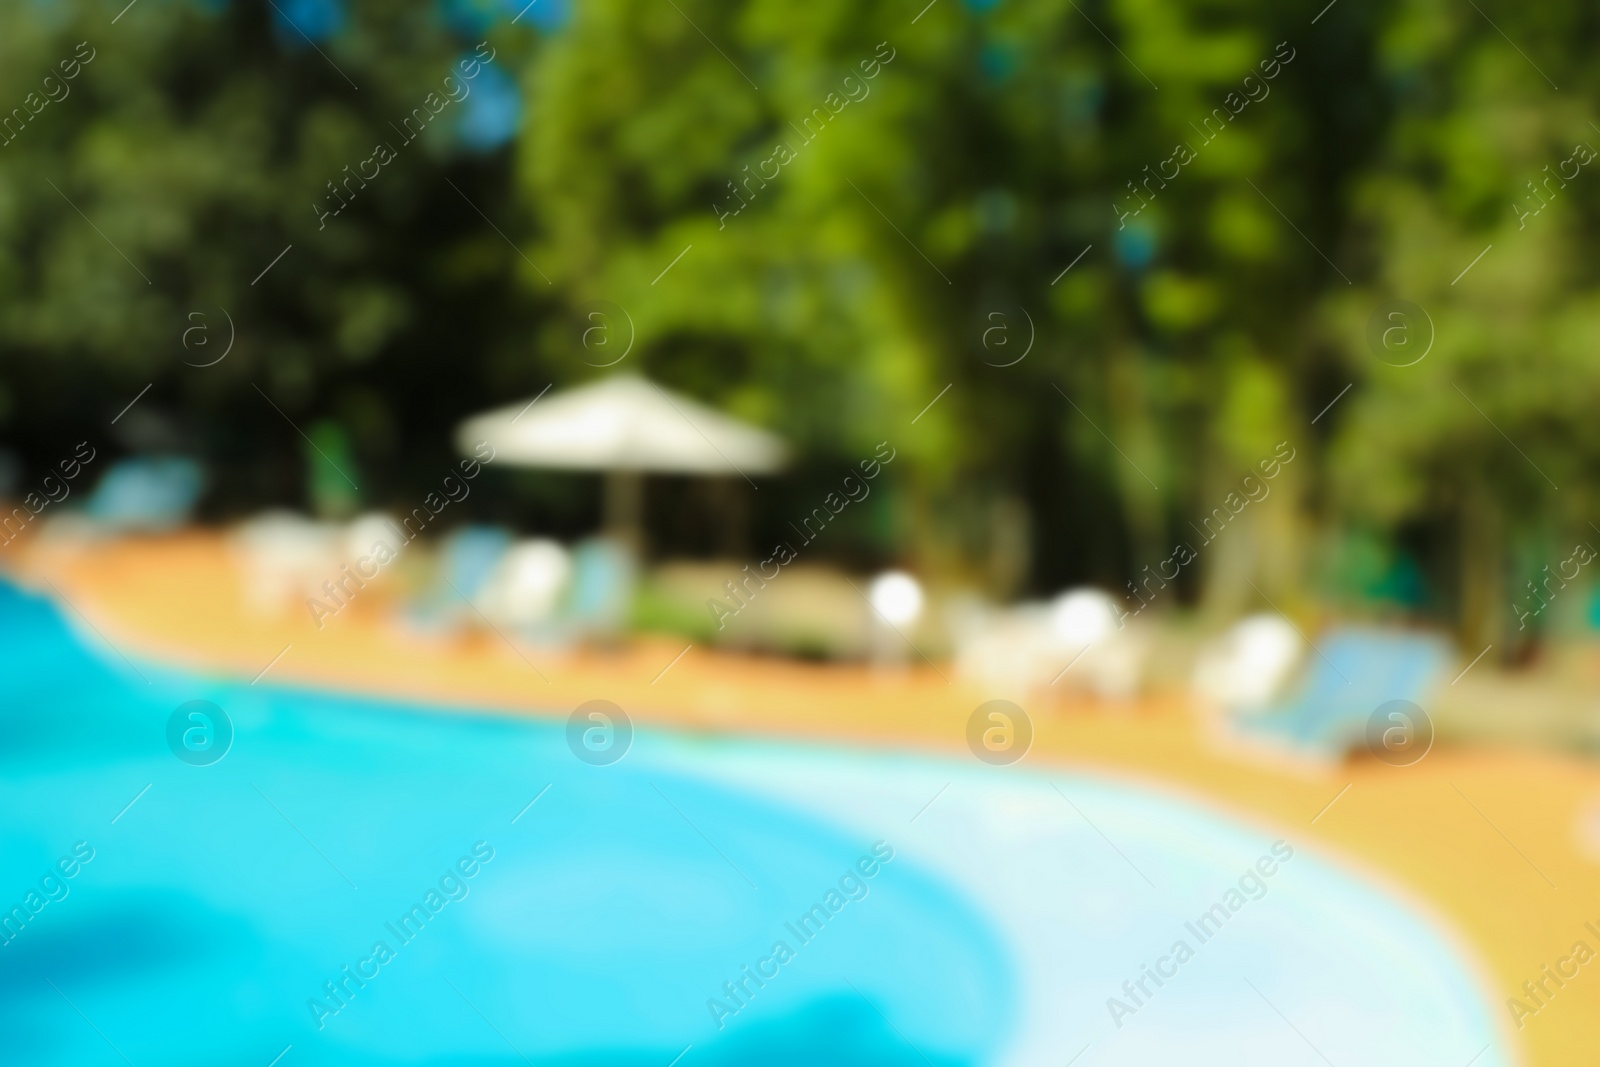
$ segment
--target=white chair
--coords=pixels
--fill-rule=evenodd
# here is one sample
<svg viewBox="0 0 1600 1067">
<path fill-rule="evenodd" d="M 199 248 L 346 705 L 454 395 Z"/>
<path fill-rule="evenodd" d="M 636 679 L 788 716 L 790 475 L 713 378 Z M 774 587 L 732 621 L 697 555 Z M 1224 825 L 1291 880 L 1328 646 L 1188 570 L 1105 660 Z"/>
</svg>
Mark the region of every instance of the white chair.
<svg viewBox="0 0 1600 1067">
<path fill-rule="evenodd" d="M 489 618 L 497 623 L 521 629 L 539 627 L 552 621 L 558 614 L 564 594 L 572 576 L 572 562 L 570 554 L 562 545 L 548 538 L 517 541 L 507 551 L 486 584 L 481 597 L 480 607 Z"/>
<path fill-rule="evenodd" d="M 1265 709 L 1278 694 L 1303 655 L 1303 642 L 1291 625 L 1278 614 L 1257 614 L 1238 622 L 1201 654 L 1197 661 L 1193 682 L 1196 693 L 1216 705 L 1233 712 L 1249 713 Z"/>
<path fill-rule="evenodd" d="M 342 530 L 338 525 L 314 522 L 290 511 L 272 510 L 238 524 L 230 540 L 241 572 L 246 604 L 255 611 L 270 615 L 282 615 L 297 598 L 325 597 L 321 583 L 338 577 L 344 539 Z"/>
</svg>

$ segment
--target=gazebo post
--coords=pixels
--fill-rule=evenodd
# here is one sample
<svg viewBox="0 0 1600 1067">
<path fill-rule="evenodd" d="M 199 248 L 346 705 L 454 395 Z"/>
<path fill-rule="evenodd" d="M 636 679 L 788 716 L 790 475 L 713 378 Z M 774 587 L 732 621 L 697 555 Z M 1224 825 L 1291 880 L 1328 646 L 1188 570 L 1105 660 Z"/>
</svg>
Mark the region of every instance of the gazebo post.
<svg viewBox="0 0 1600 1067">
<path fill-rule="evenodd" d="M 606 535 L 623 544 L 636 559 L 642 558 L 644 547 L 643 520 L 644 474 L 638 470 L 613 469 L 606 472 L 604 479 L 603 526 Z"/>
</svg>

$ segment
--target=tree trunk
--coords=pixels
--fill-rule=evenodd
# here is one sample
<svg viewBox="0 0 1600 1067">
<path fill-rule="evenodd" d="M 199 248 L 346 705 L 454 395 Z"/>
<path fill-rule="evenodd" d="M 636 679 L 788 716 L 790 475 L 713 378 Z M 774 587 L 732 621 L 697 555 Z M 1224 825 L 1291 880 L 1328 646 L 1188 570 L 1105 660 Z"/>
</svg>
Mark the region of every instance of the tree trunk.
<svg viewBox="0 0 1600 1067">
<path fill-rule="evenodd" d="M 1491 643 L 1502 647 L 1507 636 L 1505 624 L 1508 610 L 1505 586 L 1504 529 L 1499 513 L 1479 487 L 1468 487 L 1460 508 L 1458 633 L 1465 647 L 1478 650 Z"/>
</svg>

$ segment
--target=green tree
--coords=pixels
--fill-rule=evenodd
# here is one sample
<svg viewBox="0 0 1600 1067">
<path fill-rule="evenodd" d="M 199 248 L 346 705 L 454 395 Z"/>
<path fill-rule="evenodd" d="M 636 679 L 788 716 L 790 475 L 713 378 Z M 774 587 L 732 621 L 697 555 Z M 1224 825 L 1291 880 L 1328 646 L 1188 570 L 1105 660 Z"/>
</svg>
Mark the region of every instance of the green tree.
<svg viewBox="0 0 1600 1067">
<path fill-rule="evenodd" d="M 1585 401 L 1600 389 L 1600 299 L 1592 254 L 1600 187 L 1594 165 L 1577 162 L 1600 144 L 1586 101 L 1594 96 L 1585 56 L 1593 39 L 1593 22 L 1572 4 L 1494 10 L 1495 26 L 1478 11 L 1411 2 L 1386 15 L 1377 48 L 1383 80 L 1393 94 L 1396 114 L 1381 154 L 1356 190 L 1357 226 L 1371 236 L 1371 281 L 1357 294 L 1328 294 L 1324 329 L 1341 343 L 1356 390 L 1330 421 L 1337 429 L 1330 465 L 1336 491 L 1335 521 L 1431 528 L 1440 584 L 1450 591 L 1466 641 L 1508 648 L 1520 635 L 1513 609 L 1540 565 L 1513 567 L 1513 557 L 1542 556 L 1552 566 L 1567 556 L 1574 540 L 1594 537 L 1592 479 L 1600 453 Z M 1407 298 L 1424 308 L 1427 320 L 1409 325 L 1434 336 L 1431 351 L 1414 366 L 1390 366 L 1361 343 L 1367 320 L 1384 299 Z"/>
<path fill-rule="evenodd" d="M 482 156 L 463 150 L 455 131 L 466 104 L 450 102 L 409 142 L 402 122 L 432 94 L 445 98 L 444 79 L 480 40 L 454 32 L 426 7 L 365 1 L 350 4 L 342 27 L 312 45 L 265 3 L 142 3 L 116 18 L 99 4 L 13 5 L 0 12 L 0 101 L 17 106 L 0 159 L 0 431 L 38 463 L 52 463 L 63 440 L 112 436 L 135 449 L 176 442 L 213 462 L 213 507 L 225 511 L 304 499 L 300 430 L 324 418 L 344 432 L 367 469 L 360 492 L 370 504 L 405 491 L 449 454 L 451 420 L 495 390 L 524 389 L 541 378 L 538 368 L 496 359 L 538 309 L 512 288 L 524 261 L 477 211 L 510 227 L 518 215 L 505 196 L 506 152 Z M 498 67 L 511 69 L 532 35 L 496 33 Z M 395 155 L 368 183 L 349 175 L 370 168 L 378 144 L 391 145 Z M 107 423 L 149 384 L 150 390 L 117 426 Z M 61 61 L 78 64 L 69 81 Z"/>
</svg>

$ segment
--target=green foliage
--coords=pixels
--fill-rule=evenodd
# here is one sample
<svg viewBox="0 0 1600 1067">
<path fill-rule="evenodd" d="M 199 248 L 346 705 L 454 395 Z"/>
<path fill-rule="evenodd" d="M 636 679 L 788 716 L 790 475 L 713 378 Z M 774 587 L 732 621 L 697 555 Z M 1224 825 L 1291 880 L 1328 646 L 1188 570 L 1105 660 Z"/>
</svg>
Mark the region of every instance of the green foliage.
<svg viewBox="0 0 1600 1067">
<path fill-rule="evenodd" d="M 322 418 L 336 421 L 378 476 L 361 482 L 369 501 L 411 491 L 412 472 L 449 457 L 447 413 L 482 399 L 486 384 L 478 363 L 449 358 L 463 347 L 482 352 L 533 311 L 524 297 L 511 301 L 516 255 L 447 181 L 508 228 L 518 216 L 505 202 L 503 173 L 458 149 L 448 110 L 409 144 L 396 128 L 476 44 L 454 36 L 424 8 L 364 0 L 353 7 L 344 30 L 314 48 L 275 21 L 270 4 L 143 0 L 115 22 L 100 4 L 8 5 L 0 15 L 0 102 L 20 105 L 80 44 L 93 56 L 67 84 L 67 94 L 16 126 L 0 153 L 0 376 L 11 402 L 0 410 L 0 433 L 43 463 L 64 437 L 111 437 L 136 450 L 177 441 L 233 472 L 216 483 L 213 507 L 223 512 L 302 496 L 301 429 Z M 382 142 L 398 157 L 370 180 L 343 185 Z M 399 455 L 393 426 L 428 428 Z M 151 382 L 134 415 L 108 430 L 109 420 Z M 329 183 L 341 184 L 350 207 L 326 218 L 339 205 Z M 496 62 L 513 73 L 517 41 Z M 166 429 L 154 437 L 138 428 L 160 422 Z"/>
<path fill-rule="evenodd" d="M 465 154 L 445 120 L 399 153 L 345 213 L 318 224 L 328 183 L 370 155 L 471 46 L 430 3 L 351 2 L 343 29 L 313 49 L 275 25 L 270 5 L 144 0 L 113 26 L 100 6 L 12 6 L 0 15 L 0 104 L 20 100 L 83 39 L 97 56 L 0 156 L 0 432 L 32 451 L 156 382 L 144 404 L 186 425 L 192 446 L 234 471 L 232 507 L 305 488 L 297 426 L 324 421 L 346 440 L 368 503 L 412 491 L 462 413 L 594 375 L 577 340 L 596 302 L 620 304 L 638 331 L 628 366 L 783 432 L 816 467 L 856 459 L 887 439 L 902 457 L 879 551 L 975 574 L 999 535 L 989 517 L 1028 502 L 1036 589 L 1096 578 L 1120 587 L 1281 440 L 1302 455 L 1279 495 L 1296 517 L 1277 532 L 1323 528 L 1327 539 L 1420 537 L 1430 577 L 1460 565 L 1493 573 L 1522 542 L 1585 525 L 1599 448 L 1584 407 L 1600 386 L 1600 297 L 1590 245 L 1600 201 L 1600 165 L 1586 165 L 1532 218 L 1530 183 L 1600 135 L 1591 123 L 1593 18 L 1576 2 L 1485 8 L 1420 0 L 1312 11 L 1254 0 L 957 3 L 863 5 L 842 0 L 584 0 L 556 33 L 500 21 L 486 32 L 526 105 L 519 137 L 499 154 Z M 1423 306 L 1436 334 L 1427 358 L 1408 368 L 1379 362 L 1364 340 L 1373 309 L 1396 296 Z M 234 353 L 203 372 L 178 342 L 190 311 L 223 309 L 239 324 Z M 1316 570 L 1285 537 L 1262 538 L 1237 565 L 1196 568 L 1272 581 Z M 781 485 L 760 495 L 758 522 L 778 527 L 790 501 Z"/>
</svg>

